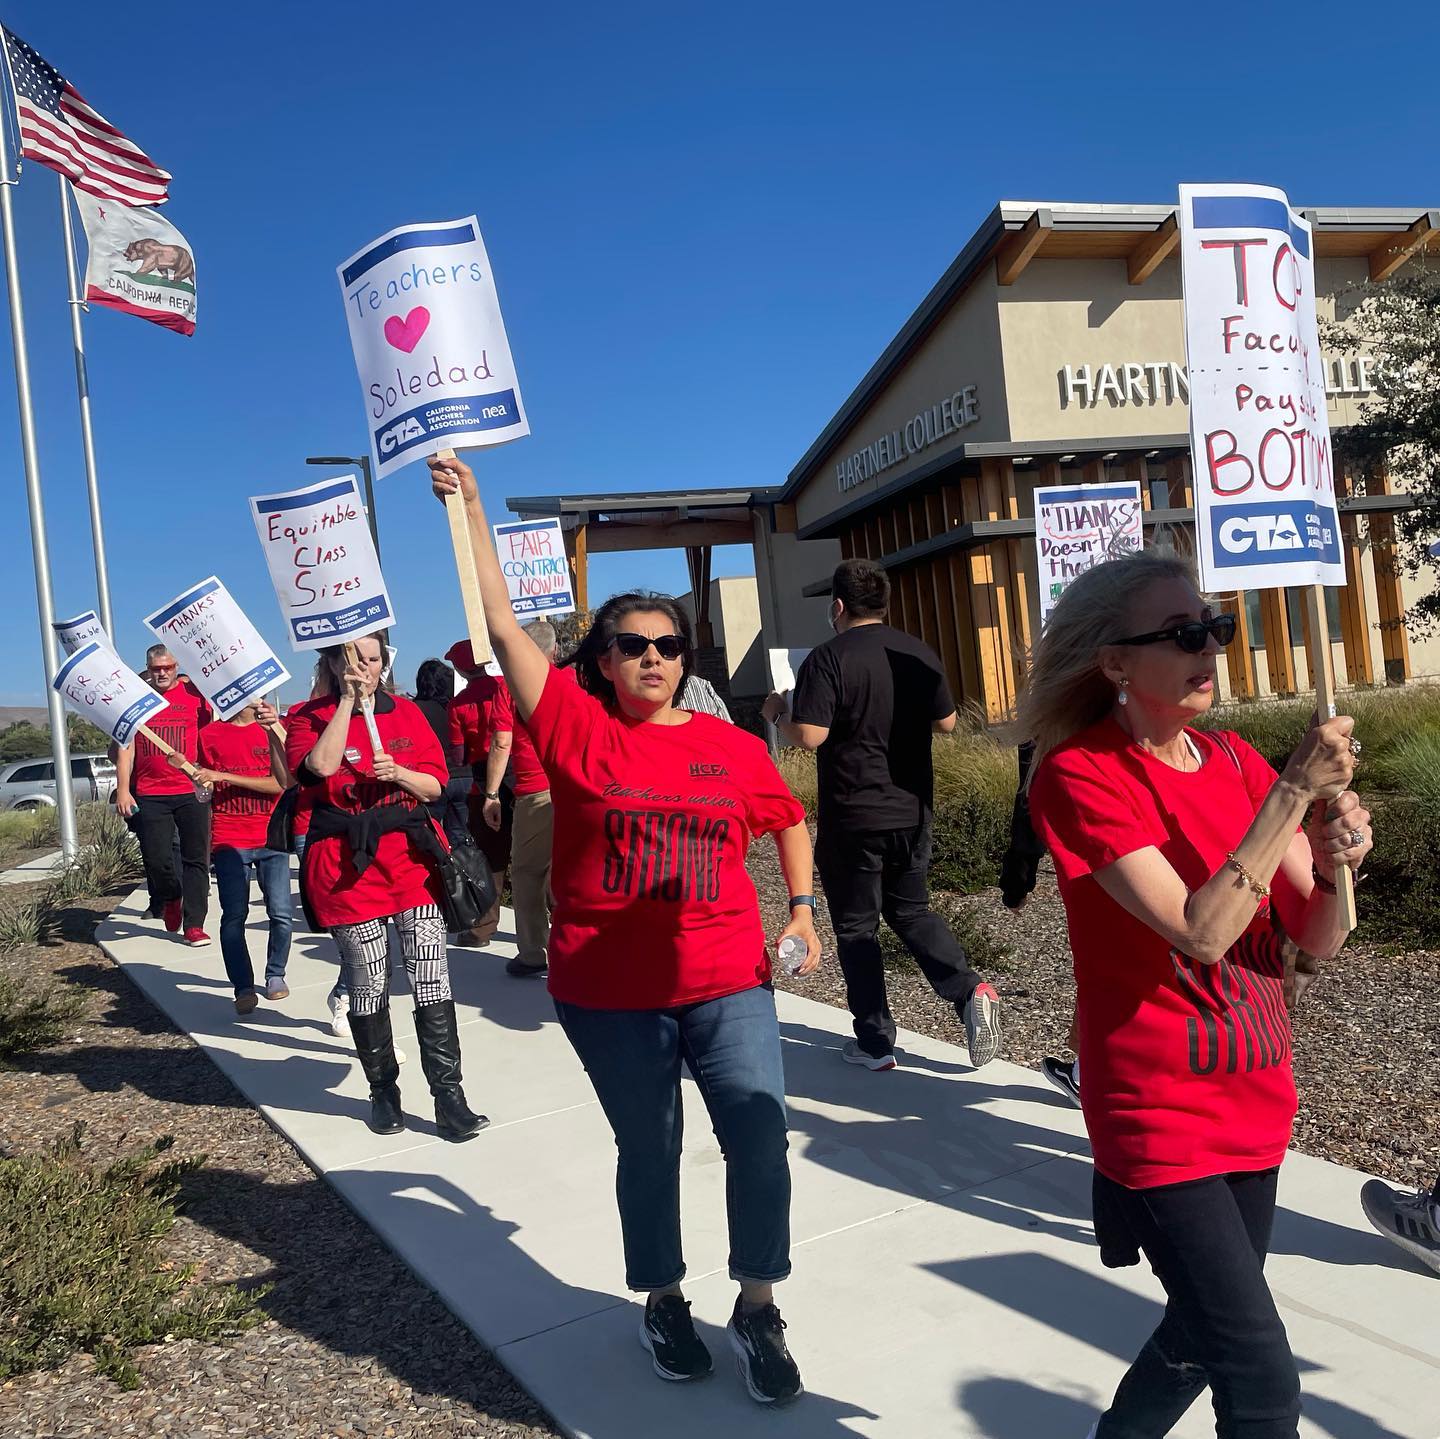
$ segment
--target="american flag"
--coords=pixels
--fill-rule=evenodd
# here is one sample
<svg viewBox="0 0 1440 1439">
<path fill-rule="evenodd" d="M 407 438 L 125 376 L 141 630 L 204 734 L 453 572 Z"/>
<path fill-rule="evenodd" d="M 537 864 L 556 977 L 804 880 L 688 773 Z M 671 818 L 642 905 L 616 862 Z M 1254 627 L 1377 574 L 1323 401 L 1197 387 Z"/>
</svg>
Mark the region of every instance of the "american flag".
<svg viewBox="0 0 1440 1439">
<path fill-rule="evenodd" d="M 130 206 L 158 205 L 167 201 L 170 176 L 85 101 L 68 81 L 33 49 L 7 29 L 0 27 L 13 84 L 20 131 L 20 153 L 68 177 L 77 189 Z"/>
</svg>

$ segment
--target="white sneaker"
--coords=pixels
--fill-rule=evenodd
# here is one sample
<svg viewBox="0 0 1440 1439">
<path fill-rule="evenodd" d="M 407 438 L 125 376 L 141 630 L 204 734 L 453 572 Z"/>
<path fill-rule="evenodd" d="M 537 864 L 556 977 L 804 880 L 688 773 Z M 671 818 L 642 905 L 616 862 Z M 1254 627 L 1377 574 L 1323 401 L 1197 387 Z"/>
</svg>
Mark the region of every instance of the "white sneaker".
<svg viewBox="0 0 1440 1439">
<path fill-rule="evenodd" d="M 348 993 L 333 988 L 328 997 L 331 1030 L 338 1037 L 345 1037 L 349 1035 L 348 1016 Z"/>
<path fill-rule="evenodd" d="M 850 1040 L 845 1042 L 842 1049 L 842 1058 L 848 1063 L 860 1065 L 877 1072 L 891 1070 L 898 1067 L 898 1061 L 893 1051 L 885 1055 L 876 1057 L 861 1049 L 857 1040 Z"/>
</svg>

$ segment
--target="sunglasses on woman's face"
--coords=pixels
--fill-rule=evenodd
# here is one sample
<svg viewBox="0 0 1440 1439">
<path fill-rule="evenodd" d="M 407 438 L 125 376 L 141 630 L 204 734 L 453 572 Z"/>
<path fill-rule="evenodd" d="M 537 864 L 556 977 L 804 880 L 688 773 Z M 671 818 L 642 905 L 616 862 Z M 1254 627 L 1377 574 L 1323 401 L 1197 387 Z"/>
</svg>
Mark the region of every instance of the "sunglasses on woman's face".
<svg viewBox="0 0 1440 1439">
<path fill-rule="evenodd" d="M 663 635 L 653 637 L 631 632 L 622 632 L 614 635 L 610 643 L 626 659 L 637 659 L 645 655 L 652 644 L 662 659 L 672 661 L 679 659 L 687 652 L 688 645 L 683 636 L 676 634 Z"/>
<path fill-rule="evenodd" d="M 1204 651 L 1211 635 L 1222 648 L 1230 644 L 1236 632 L 1237 618 L 1234 614 L 1224 613 L 1153 632 L 1116 641 L 1123 645 L 1142 645 L 1173 640 L 1180 650 L 1188 654 L 1198 654 Z"/>
</svg>

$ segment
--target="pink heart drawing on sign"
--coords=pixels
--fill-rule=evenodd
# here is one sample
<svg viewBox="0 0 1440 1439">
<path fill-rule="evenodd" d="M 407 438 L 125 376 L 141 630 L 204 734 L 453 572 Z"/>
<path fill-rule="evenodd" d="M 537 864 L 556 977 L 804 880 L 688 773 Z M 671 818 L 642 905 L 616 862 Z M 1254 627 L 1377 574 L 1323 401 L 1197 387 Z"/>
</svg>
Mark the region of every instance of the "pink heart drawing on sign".
<svg viewBox="0 0 1440 1439">
<path fill-rule="evenodd" d="M 408 353 L 413 351 L 428 327 L 431 318 L 429 310 L 422 306 L 417 306 L 402 319 L 397 315 L 389 318 L 384 322 L 383 332 L 387 341 L 394 347 Z"/>
</svg>

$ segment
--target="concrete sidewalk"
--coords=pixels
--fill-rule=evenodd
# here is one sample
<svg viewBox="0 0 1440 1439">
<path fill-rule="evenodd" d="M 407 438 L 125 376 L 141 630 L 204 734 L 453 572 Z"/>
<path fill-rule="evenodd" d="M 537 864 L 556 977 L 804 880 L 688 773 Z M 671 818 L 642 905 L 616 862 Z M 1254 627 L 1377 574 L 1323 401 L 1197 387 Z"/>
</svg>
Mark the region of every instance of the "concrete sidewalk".
<svg viewBox="0 0 1440 1439">
<path fill-rule="evenodd" d="M 505 1363 L 569 1433 L 601 1439 L 685 1434 L 686 1439 L 729 1439 L 742 1425 L 773 1424 L 795 1439 L 847 1435 L 1081 1439 L 1161 1313 L 1161 1291 L 1147 1269 L 1103 1270 L 1089 1222 L 1090 1167 L 1081 1118 L 1032 1072 L 999 1061 L 974 1074 L 960 1048 L 902 1032 L 903 1068 L 880 1076 L 839 1061 L 849 1016 L 825 1004 L 779 996 L 792 1130 L 794 1275 L 778 1295 L 808 1393 L 795 1407 L 767 1414 L 745 1397 L 722 1332 L 735 1292 L 725 1273 L 724 1167 L 693 1085 L 687 1084 L 683 1186 L 689 1299 L 717 1361 L 715 1377 L 697 1386 L 671 1386 L 655 1378 L 637 1340 L 640 1309 L 625 1294 L 613 1196 L 614 1142 L 540 984 L 503 973 L 512 946 L 450 951 L 470 1099 L 494 1121 L 474 1142 L 456 1146 L 438 1140 L 416 1055 L 409 999 L 396 995 L 395 1033 L 412 1057 L 400 1076 L 411 1128 L 390 1138 L 368 1132 L 366 1090 L 349 1044 L 329 1033 L 324 999 L 336 973 L 330 940 L 299 933 L 290 965 L 291 999 L 235 1018 L 218 948 L 188 950 L 144 915 L 142 890 L 98 929 L 105 950 Z M 1357 1205 L 1362 1174 L 1295 1154 L 1284 1167 L 1270 1278 L 1305 1378 L 1304 1435 L 1346 1439 L 1436 1439 L 1440 1434 L 1440 1284 L 1369 1230 Z M 1196 1439 L 1214 1431 L 1203 1399 L 1174 1433 Z M 263 910 L 255 908 L 251 952 L 263 954 Z"/>
<path fill-rule="evenodd" d="M 57 850 L 32 859 L 0 873 L 0 885 L 11 885 L 30 884 L 45 880 L 64 867 L 64 857 L 61 851 Z"/>
</svg>

